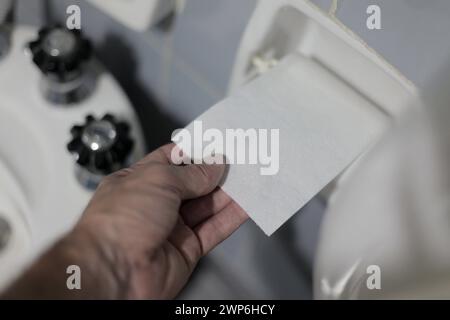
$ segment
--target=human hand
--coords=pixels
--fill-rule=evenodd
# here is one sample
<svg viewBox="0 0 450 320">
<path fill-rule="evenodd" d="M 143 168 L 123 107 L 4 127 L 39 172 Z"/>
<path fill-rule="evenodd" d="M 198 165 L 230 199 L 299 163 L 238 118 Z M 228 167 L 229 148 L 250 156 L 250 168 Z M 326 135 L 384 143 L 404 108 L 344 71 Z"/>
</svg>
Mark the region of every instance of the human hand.
<svg viewBox="0 0 450 320">
<path fill-rule="evenodd" d="M 128 298 L 135 299 L 148 298 L 161 299 L 174 298 L 184 286 L 200 258 L 206 254 L 235 231 L 248 218 L 244 211 L 221 190 L 217 187 L 225 172 L 225 165 L 197 165 L 177 166 L 170 164 L 170 154 L 174 145 L 170 144 L 160 148 L 129 168 L 117 172 L 105 178 L 98 188 L 76 227 L 65 239 L 37 263 L 37 269 L 47 269 L 47 260 L 57 260 L 55 251 L 67 256 L 67 260 L 80 266 L 82 271 L 82 293 L 78 293 L 80 298 Z M 30 275 L 28 283 L 35 279 Z"/>
</svg>

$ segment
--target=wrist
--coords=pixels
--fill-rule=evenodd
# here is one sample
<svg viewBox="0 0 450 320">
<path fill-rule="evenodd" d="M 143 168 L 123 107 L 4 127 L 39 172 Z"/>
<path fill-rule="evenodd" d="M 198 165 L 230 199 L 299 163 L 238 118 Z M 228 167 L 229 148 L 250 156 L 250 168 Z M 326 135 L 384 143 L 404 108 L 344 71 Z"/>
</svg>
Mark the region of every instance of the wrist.
<svg viewBox="0 0 450 320">
<path fill-rule="evenodd" d="M 88 224 L 80 224 L 68 235 L 60 242 L 61 246 L 60 251 L 64 251 L 68 265 L 75 265 L 79 267 L 81 272 L 81 294 L 91 298 L 95 296 L 100 299 L 116 299 L 120 298 L 128 285 L 129 271 L 123 252 L 106 238 L 99 235 L 99 230 L 92 225 Z"/>
<path fill-rule="evenodd" d="M 95 239 L 90 229 L 78 227 L 68 235 L 59 241 L 30 267 L 3 295 L 2 299 L 114 299 L 123 298 L 119 295 L 124 292 L 123 287 L 127 283 L 118 271 L 113 258 Z M 67 273 L 69 266 L 77 266 L 78 283 L 82 286 L 73 288 L 69 286 L 70 278 L 73 274 Z"/>
</svg>

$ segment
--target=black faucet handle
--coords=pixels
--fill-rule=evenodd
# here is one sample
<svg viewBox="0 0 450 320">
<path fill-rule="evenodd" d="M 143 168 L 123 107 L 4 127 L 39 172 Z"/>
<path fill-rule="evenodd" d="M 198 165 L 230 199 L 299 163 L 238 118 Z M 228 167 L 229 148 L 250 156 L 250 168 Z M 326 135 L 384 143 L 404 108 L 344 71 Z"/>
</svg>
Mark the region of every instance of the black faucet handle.
<svg viewBox="0 0 450 320">
<path fill-rule="evenodd" d="M 80 73 L 81 66 L 91 58 L 92 54 L 92 47 L 89 41 L 83 37 L 82 32 L 76 29 L 72 30 L 59 26 L 47 27 L 40 30 L 37 39 L 29 43 L 29 48 L 31 52 L 33 61 L 40 70 L 46 75 L 54 76 L 61 81 L 69 80 Z"/>
<path fill-rule="evenodd" d="M 68 144 L 67 147 L 70 152 L 76 156 L 77 163 L 82 167 L 95 174 L 107 175 L 126 166 L 131 154 L 133 148 L 134 142 L 130 135 L 129 125 L 123 121 L 118 121 L 113 115 L 107 114 L 99 120 L 90 115 L 86 117 L 86 122 L 82 125 L 76 125 L 71 129 L 72 139 Z"/>
</svg>

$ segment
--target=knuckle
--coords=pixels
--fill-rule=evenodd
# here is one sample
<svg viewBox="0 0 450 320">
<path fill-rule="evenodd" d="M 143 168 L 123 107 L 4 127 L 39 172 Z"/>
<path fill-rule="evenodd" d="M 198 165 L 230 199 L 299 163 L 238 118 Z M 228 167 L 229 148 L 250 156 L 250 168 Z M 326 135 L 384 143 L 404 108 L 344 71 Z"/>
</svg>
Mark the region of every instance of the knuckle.
<svg viewBox="0 0 450 320">
<path fill-rule="evenodd" d="M 110 183 L 119 179 L 129 176 L 133 170 L 131 169 L 133 168 L 126 168 L 119 170 L 112 173 L 102 179 L 102 182 L 109 183 Z"/>
</svg>

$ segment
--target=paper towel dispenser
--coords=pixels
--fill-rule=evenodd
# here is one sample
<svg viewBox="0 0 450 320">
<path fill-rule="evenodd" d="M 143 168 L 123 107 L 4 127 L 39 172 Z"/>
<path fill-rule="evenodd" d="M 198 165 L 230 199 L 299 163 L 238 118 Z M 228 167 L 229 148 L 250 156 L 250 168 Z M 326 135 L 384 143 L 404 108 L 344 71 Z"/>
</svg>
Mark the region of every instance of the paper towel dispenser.
<svg viewBox="0 0 450 320">
<path fill-rule="evenodd" d="M 299 53 L 315 62 L 319 66 L 328 70 L 370 101 L 374 107 L 389 115 L 398 115 L 406 108 L 408 102 L 417 95 L 415 86 L 404 77 L 366 44 L 333 16 L 326 13 L 307 0 L 279 0 L 277 1 L 259 1 L 255 11 L 244 35 L 238 52 L 230 86 L 231 91 L 276 65 L 279 60 L 292 53 Z"/>
<path fill-rule="evenodd" d="M 280 0 L 276 1 L 259 1 L 245 33 L 238 53 L 230 85 L 230 95 L 210 108 L 186 128 L 189 134 L 175 136 L 174 140 L 189 158 L 201 158 L 206 152 L 202 144 L 191 143 L 191 138 L 196 135 L 196 122 L 202 123 L 202 128 L 219 134 L 216 153 L 225 155 L 229 168 L 227 177 L 220 187 L 235 200 L 267 235 L 271 235 L 310 200 L 323 190 L 332 191 L 337 184 L 344 182 L 360 156 L 370 149 L 387 130 L 392 119 L 402 113 L 408 104 L 416 95 L 416 89 L 411 83 L 333 17 L 326 14 L 306 0 Z M 231 133 L 229 139 L 226 134 L 237 128 L 247 133 L 249 138 L 241 141 L 246 154 L 258 154 L 261 143 L 254 140 L 256 127 L 277 132 L 278 138 L 270 142 L 271 153 L 276 155 L 277 169 L 273 175 L 262 175 L 259 169 L 262 163 L 237 161 L 234 148 L 223 148 L 237 140 Z M 269 148 L 268 144 L 262 143 L 262 148 Z"/>
<path fill-rule="evenodd" d="M 343 183 L 357 165 L 357 160 L 371 148 L 388 129 L 391 122 L 402 114 L 418 96 L 416 87 L 407 79 L 332 15 L 326 13 L 307 0 L 280 0 L 276 1 L 259 1 L 242 39 L 237 55 L 229 89 L 230 97 L 218 104 L 200 117 L 208 125 L 218 125 L 217 118 L 226 119 L 228 124 L 244 127 L 250 123 L 260 126 L 264 119 L 257 117 L 245 124 L 239 119 L 227 118 L 227 114 L 240 111 L 233 110 L 233 106 L 243 100 L 241 113 L 258 114 L 258 108 L 264 112 L 273 112 L 265 126 L 283 128 L 285 136 L 279 139 L 292 144 L 291 148 L 280 151 L 280 173 L 272 180 L 251 174 L 251 168 L 232 167 L 223 188 L 248 212 L 250 216 L 267 234 L 271 234 L 313 196 L 319 192 L 328 199 L 338 185 Z M 280 190 L 295 190 L 289 200 L 279 200 L 291 205 L 285 210 L 278 204 L 271 206 Z M 261 196 L 251 200 L 242 196 L 246 188 L 254 190 L 258 188 L 254 193 L 265 194 L 270 201 L 261 208 Z M 295 165 L 291 163 L 293 157 L 304 160 L 301 164 L 302 171 L 296 175 L 289 173 Z M 295 143 L 289 140 L 289 136 L 297 136 Z M 354 138 L 366 137 L 362 143 Z M 241 180 L 244 175 L 252 184 Z M 293 154 L 292 150 L 301 150 L 300 154 Z M 303 138 L 311 135 L 315 137 L 308 140 Z M 348 130 L 349 134 L 344 137 L 342 133 Z M 286 188 L 271 188 L 282 185 Z M 328 156 L 323 156 L 322 152 L 328 152 Z"/>
</svg>

